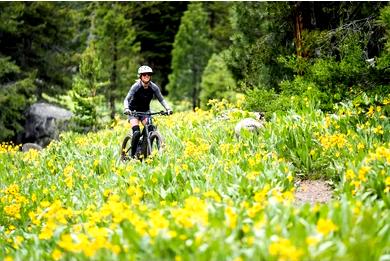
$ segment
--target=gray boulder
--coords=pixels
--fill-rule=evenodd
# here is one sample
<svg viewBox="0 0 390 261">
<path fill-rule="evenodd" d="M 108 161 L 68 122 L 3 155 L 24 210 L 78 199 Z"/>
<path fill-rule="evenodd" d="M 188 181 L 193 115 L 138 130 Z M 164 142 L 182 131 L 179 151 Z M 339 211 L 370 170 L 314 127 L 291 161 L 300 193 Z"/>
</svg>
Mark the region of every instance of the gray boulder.
<svg viewBox="0 0 390 261">
<path fill-rule="evenodd" d="M 24 132 L 22 136 L 22 142 L 25 143 L 25 142 L 34 143 L 42 147 L 46 147 L 53 139 L 58 139 L 60 132 L 66 130 L 68 127 L 68 123 L 72 116 L 71 112 L 67 110 L 54 105 L 49 104 L 45 103 L 36 103 L 29 108 L 26 113 L 26 121 L 25 128 Z"/>
</svg>

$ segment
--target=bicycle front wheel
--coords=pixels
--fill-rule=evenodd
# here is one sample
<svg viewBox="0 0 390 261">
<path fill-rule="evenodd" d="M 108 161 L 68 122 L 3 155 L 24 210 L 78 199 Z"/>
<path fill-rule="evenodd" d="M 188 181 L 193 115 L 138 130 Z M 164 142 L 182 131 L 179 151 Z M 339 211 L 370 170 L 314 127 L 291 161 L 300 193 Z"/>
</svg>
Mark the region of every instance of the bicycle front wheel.
<svg viewBox="0 0 390 261">
<path fill-rule="evenodd" d="M 122 143 L 121 150 L 121 160 L 124 161 L 129 159 L 131 155 L 131 142 L 132 136 L 127 134 Z"/>
<path fill-rule="evenodd" d="M 164 143 L 163 138 L 159 132 L 155 131 L 153 131 L 150 135 L 149 137 L 150 141 L 150 150 L 148 154 L 157 153 L 161 153 Z"/>
</svg>

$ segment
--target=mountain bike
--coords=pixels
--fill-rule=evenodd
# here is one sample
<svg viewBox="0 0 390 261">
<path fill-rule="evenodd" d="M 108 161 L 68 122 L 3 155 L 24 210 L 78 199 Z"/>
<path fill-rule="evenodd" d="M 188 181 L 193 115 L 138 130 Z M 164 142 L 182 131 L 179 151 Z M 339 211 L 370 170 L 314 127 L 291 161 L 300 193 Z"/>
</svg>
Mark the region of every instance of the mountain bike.
<svg viewBox="0 0 390 261">
<path fill-rule="evenodd" d="M 161 152 L 164 143 L 162 135 L 157 131 L 157 126 L 153 124 L 153 115 L 168 115 L 168 113 L 164 111 L 156 112 L 140 112 L 134 111 L 130 114 L 136 117 L 146 116 L 146 123 L 143 128 L 141 136 L 138 142 L 136 151 L 135 158 L 141 160 L 146 158 L 154 152 Z M 129 132 L 125 137 L 122 143 L 121 152 L 121 160 L 124 161 L 131 159 L 131 150 L 132 132 L 131 128 Z"/>
</svg>

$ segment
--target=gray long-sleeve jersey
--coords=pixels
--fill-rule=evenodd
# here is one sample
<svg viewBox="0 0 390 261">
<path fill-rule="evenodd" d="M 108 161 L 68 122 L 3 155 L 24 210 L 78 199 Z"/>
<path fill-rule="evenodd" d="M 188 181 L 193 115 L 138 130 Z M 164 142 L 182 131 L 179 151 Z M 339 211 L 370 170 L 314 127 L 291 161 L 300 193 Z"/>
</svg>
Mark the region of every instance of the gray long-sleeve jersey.
<svg viewBox="0 0 390 261">
<path fill-rule="evenodd" d="M 165 100 L 162 95 L 159 87 L 155 83 L 151 82 L 146 90 L 142 85 L 141 81 L 138 81 L 132 85 L 124 101 L 124 109 L 128 108 L 133 111 L 134 110 L 138 111 L 145 112 L 150 110 L 150 103 L 154 96 L 155 96 L 162 105 L 166 110 L 170 110 L 169 106 Z"/>
</svg>

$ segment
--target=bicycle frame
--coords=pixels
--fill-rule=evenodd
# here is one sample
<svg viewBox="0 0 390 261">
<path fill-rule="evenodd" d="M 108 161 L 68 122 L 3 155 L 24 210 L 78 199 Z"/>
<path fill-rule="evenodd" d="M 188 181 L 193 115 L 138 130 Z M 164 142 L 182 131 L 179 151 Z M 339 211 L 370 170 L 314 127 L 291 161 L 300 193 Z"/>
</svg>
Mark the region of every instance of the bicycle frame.
<svg viewBox="0 0 390 261">
<path fill-rule="evenodd" d="M 130 113 L 132 114 L 130 115 L 137 117 L 147 116 L 146 118 L 146 122 L 143 129 L 141 137 L 144 139 L 146 139 L 146 155 L 150 155 L 152 151 L 152 147 L 151 144 L 149 127 L 152 126 L 153 126 L 153 131 L 154 131 L 156 127 L 153 124 L 153 120 L 152 116 L 155 115 L 168 115 L 167 112 L 163 111 L 157 112 L 140 112 L 134 111 Z M 145 142 L 145 140 L 141 140 L 144 142 Z"/>
<path fill-rule="evenodd" d="M 150 133 L 149 128 L 149 126 L 153 126 L 154 128 L 152 117 L 150 116 L 146 118 L 146 122 L 143 129 L 142 134 L 143 139 L 146 139 L 146 145 L 147 145 L 146 149 L 147 149 L 146 153 L 148 156 L 151 152 L 152 151 L 149 133 Z"/>
</svg>

